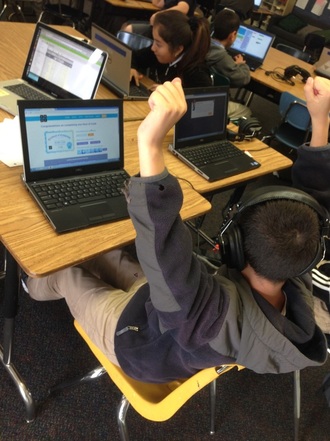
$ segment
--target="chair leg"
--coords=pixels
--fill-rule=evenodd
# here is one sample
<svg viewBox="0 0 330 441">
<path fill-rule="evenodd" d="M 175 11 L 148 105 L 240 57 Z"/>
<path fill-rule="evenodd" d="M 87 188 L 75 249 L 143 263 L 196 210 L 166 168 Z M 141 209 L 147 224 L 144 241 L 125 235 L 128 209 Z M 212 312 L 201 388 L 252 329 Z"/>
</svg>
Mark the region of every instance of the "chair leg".
<svg viewBox="0 0 330 441">
<path fill-rule="evenodd" d="M 210 384 L 210 390 L 209 388 L 210 396 L 210 435 L 214 435 L 215 433 L 215 416 L 216 396 L 216 388 L 217 380 L 213 380 Z"/>
<path fill-rule="evenodd" d="M 300 370 L 296 370 L 295 372 L 294 370 L 294 441 L 298 441 L 299 439 L 299 424 L 300 420 L 301 402 L 301 393 L 300 374 Z"/>
<path fill-rule="evenodd" d="M 65 381 L 50 388 L 48 392 L 49 394 L 50 395 L 64 389 L 79 385 L 85 383 L 89 382 L 100 377 L 101 376 L 107 372 L 103 366 L 99 366 L 86 374 L 82 376 L 74 378 L 75 379 Z"/>
<path fill-rule="evenodd" d="M 126 417 L 127 411 L 130 405 L 129 401 L 128 401 L 124 395 L 123 395 L 119 404 L 117 408 L 117 420 L 119 431 L 121 441 L 129 441 L 129 437 L 127 428 L 126 423 Z"/>
</svg>

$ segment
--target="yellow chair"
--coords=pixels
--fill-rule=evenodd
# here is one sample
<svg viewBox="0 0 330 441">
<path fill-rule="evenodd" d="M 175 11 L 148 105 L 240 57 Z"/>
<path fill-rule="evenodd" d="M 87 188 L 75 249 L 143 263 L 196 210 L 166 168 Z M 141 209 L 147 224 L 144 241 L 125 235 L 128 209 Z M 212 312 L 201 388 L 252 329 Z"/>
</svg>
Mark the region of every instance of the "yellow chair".
<svg viewBox="0 0 330 441">
<path fill-rule="evenodd" d="M 50 394 L 65 388 L 91 381 L 107 373 L 123 395 L 117 409 L 117 420 L 121 441 L 130 441 L 126 424 L 126 415 L 130 404 L 142 417 L 155 422 L 161 422 L 169 419 L 194 395 L 210 384 L 210 434 L 215 434 L 216 379 L 221 375 L 236 367 L 239 371 L 245 367 L 237 364 L 229 364 L 205 369 L 186 379 L 178 380 L 163 384 L 140 382 L 126 375 L 121 368 L 111 363 L 98 347 L 93 343 L 77 321 L 75 321 L 74 325 L 100 363 L 100 366 L 81 377 L 61 383 L 50 389 Z M 300 381 L 300 370 L 294 372 L 294 441 L 299 441 L 299 429 L 301 400 Z"/>
<path fill-rule="evenodd" d="M 245 368 L 236 364 L 232 364 L 209 368 L 200 371 L 188 379 L 179 380 L 164 384 L 144 383 L 131 378 L 124 373 L 122 369 L 110 362 L 100 349 L 94 345 L 77 321 L 73 322 L 77 330 L 90 348 L 103 367 L 83 377 L 80 382 L 88 381 L 94 377 L 107 372 L 111 379 L 116 385 L 123 395 L 117 410 L 117 419 L 120 435 L 122 441 L 127 441 L 129 438 L 125 419 L 127 411 L 130 405 L 142 416 L 149 420 L 159 422 L 168 420 L 195 394 L 201 390 L 210 383 L 211 407 L 211 427 L 210 432 L 214 433 L 216 379 L 221 375 L 236 367 L 240 370 Z"/>
</svg>

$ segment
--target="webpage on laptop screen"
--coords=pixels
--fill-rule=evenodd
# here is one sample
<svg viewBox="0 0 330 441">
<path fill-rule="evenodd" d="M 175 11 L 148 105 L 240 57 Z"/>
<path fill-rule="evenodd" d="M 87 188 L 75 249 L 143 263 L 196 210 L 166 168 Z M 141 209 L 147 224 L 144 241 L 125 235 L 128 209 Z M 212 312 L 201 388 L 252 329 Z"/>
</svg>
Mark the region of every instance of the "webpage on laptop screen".
<svg viewBox="0 0 330 441">
<path fill-rule="evenodd" d="M 246 54 L 251 55 L 257 58 L 263 59 L 268 49 L 270 43 L 272 39 L 272 37 L 244 27 L 240 25 L 237 35 L 236 39 L 232 46 L 232 48 L 242 53 Z"/>
<path fill-rule="evenodd" d="M 29 158 L 31 171 L 37 171 L 117 161 L 120 154 L 119 125 L 119 109 L 115 107 L 103 108 L 69 108 L 65 109 L 49 108 L 25 109 L 27 141 L 29 148 Z"/>
</svg>

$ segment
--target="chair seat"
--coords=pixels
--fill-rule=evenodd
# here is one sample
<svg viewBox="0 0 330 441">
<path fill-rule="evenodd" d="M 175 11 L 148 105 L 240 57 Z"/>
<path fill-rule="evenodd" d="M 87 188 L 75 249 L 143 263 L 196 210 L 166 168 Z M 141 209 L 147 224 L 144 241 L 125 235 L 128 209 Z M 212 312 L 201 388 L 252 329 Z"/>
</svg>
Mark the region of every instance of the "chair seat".
<svg viewBox="0 0 330 441">
<path fill-rule="evenodd" d="M 109 375 L 118 388 L 123 394 L 132 407 L 142 416 L 146 419 L 159 422 L 168 420 L 182 407 L 185 402 L 204 387 L 216 379 L 222 374 L 236 367 L 240 370 L 245 367 L 235 364 L 225 365 L 218 369 L 214 367 L 208 368 L 200 371 L 188 379 L 179 380 L 161 384 L 155 383 L 145 383 L 134 379 L 126 375 L 121 368 L 111 363 L 98 347 L 94 345 L 77 321 L 75 321 L 75 327 Z"/>
</svg>

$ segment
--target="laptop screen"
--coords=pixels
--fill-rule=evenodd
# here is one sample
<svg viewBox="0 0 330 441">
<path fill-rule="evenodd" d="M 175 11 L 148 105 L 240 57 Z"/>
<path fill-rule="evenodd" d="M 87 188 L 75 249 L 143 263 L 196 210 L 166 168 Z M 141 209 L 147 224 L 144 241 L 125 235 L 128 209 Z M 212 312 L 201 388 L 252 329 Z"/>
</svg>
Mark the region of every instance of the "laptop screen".
<svg viewBox="0 0 330 441">
<path fill-rule="evenodd" d="M 233 44 L 230 48 L 230 51 L 233 50 L 238 53 L 253 57 L 261 61 L 265 59 L 266 55 L 273 42 L 274 36 L 266 31 L 246 25 L 240 25 L 239 30 L 238 28 L 237 36 Z"/>
<path fill-rule="evenodd" d="M 25 66 L 23 75 L 23 79 L 56 97 L 65 98 L 79 98 L 86 99 L 93 98 L 97 90 L 107 58 L 107 54 L 99 49 L 92 46 L 78 39 L 60 32 L 41 23 L 38 23 L 36 29 Z"/>
<path fill-rule="evenodd" d="M 127 45 L 112 35 L 93 23 L 91 29 L 92 44 L 100 49 L 108 53 L 108 60 L 105 67 L 103 75 L 103 80 L 105 84 L 115 86 L 127 95 L 129 93 L 130 79 L 130 74 L 132 51 Z"/>
<path fill-rule="evenodd" d="M 185 146 L 189 146 L 214 140 L 225 139 L 226 135 L 228 99 L 228 86 L 216 87 L 186 89 L 185 92 L 187 104 L 187 111 L 175 126 L 175 148 L 180 148 Z"/>
<path fill-rule="evenodd" d="M 56 177 L 82 173 L 115 169 L 123 167 L 123 137 L 122 102 L 118 100 L 69 100 L 34 102 L 24 100 L 19 102 L 21 132 L 25 174 L 29 176 Z"/>
</svg>

